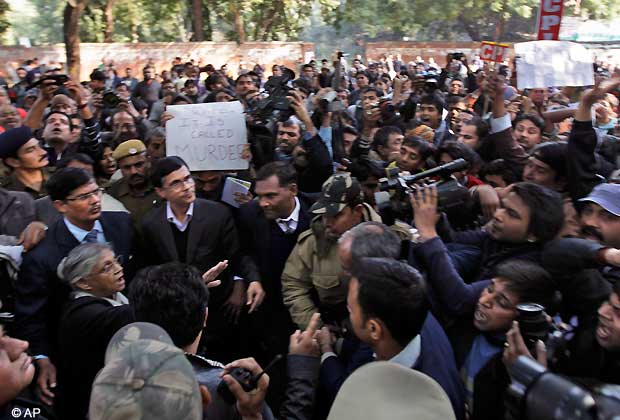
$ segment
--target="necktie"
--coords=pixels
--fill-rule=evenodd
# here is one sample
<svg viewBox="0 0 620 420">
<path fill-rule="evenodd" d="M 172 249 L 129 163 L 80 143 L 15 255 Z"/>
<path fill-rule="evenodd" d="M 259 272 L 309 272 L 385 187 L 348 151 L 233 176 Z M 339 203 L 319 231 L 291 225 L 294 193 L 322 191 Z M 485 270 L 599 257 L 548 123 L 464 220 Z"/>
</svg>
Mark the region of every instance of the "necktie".
<svg viewBox="0 0 620 420">
<path fill-rule="evenodd" d="M 83 241 L 83 243 L 96 243 L 97 241 L 98 235 L 98 231 L 95 229 L 93 229 L 86 235 Z"/>
<path fill-rule="evenodd" d="M 285 234 L 291 234 L 295 232 L 295 230 L 292 226 L 293 220 L 291 219 L 287 219 L 289 220 L 281 220 L 280 222 L 285 225 Z"/>
</svg>

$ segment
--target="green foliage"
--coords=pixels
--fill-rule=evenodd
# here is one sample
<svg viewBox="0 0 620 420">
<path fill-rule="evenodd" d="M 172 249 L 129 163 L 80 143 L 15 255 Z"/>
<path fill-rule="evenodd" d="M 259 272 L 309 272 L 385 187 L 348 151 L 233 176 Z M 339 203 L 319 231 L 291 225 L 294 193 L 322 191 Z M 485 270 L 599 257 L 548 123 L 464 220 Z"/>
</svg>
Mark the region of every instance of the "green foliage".
<svg viewBox="0 0 620 420">
<path fill-rule="evenodd" d="M 333 43 L 363 39 L 399 40 L 405 37 L 421 40 L 449 40 L 470 38 L 474 40 L 495 39 L 499 32 L 503 41 L 522 39 L 533 33 L 539 0 L 202 0 L 203 8 L 204 31 L 207 39 L 222 33 L 227 40 L 238 40 L 235 28 L 235 16 L 237 11 L 248 41 L 293 40 L 306 39 L 313 42 L 319 37 Z M 191 0 L 116 0 L 114 4 L 114 26 L 113 41 L 118 42 L 169 42 L 188 41 L 191 37 Z M 23 0 L 32 14 L 23 13 L 19 10 L 10 11 L 7 0 L 0 0 L 0 35 L 10 27 L 12 44 L 20 37 L 28 37 L 34 45 L 62 42 L 62 17 L 66 0 Z M 579 15 L 586 18 L 602 20 L 620 17 L 620 0 L 581 0 L 566 2 L 565 15 Z M 105 7 L 108 0 L 91 0 L 81 16 L 80 35 L 82 42 L 103 42 L 105 30 Z M 313 30 L 320 27 L 323 31 Z"/>
<path fill-rule="evenodd" d="M 30 14 L 26 14 L 24 10 L 12 10 L 11 15 L 11 31 L 13 39 L 9 40 L 11 44 L 16 44 L 19 37 L 28 37 L 33 45 L 54 44 L 63 42 L 63 12 L 66 1 L 62 0 L 29 0 L 30 9 L 35 13 Z M 25 4 L 24 9 L 27 9 Z"/>
<path fill-rule="evenodd" d="M 9 11 L 10 11 L 10 7 L 7 1 L 3 0 L 0 0 L 0 35 L 4 34 L 9 28 L 10 27 L 10 23 L 7 16 Z"/>
</svg>

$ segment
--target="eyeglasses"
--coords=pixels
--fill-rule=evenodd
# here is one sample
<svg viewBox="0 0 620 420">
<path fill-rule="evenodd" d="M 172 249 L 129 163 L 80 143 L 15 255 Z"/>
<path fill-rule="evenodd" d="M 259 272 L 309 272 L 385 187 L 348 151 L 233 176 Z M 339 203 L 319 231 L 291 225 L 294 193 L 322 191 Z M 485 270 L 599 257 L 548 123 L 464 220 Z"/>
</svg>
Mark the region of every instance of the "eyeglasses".
<svg viewBox="0 0 620 420">
<path fill-rule="evenodd" d="M 106 262 L 101 270 L 96 273 L 97 274 L 112 274 L 116 272 L 116 268 L 119 267 L 123 268 L 122 267 L 123 260 L 123 256 L 119 255 L 114 258 L 114 260 Z"/>
<path fill-rule="evenodd" d="M 176 180 L 172 182 L 168 186 L 164 187 L 173 190 L 180 190 L 184 186 L 186 185 L 193 186 L 195 182 L 191 175 L 187 176 L 181 180 Z"/>
<path fill-rule="evenodd" d="M 83 202 L 88 201 L 91 197 L 95 196 L 99 197 L 103 194 L 104 190 L 103 188 L 98 188 L 94 190 L 77 196 L 72 198 L 67 197 L 64 201 L 76 201 Z"/>
</svg>

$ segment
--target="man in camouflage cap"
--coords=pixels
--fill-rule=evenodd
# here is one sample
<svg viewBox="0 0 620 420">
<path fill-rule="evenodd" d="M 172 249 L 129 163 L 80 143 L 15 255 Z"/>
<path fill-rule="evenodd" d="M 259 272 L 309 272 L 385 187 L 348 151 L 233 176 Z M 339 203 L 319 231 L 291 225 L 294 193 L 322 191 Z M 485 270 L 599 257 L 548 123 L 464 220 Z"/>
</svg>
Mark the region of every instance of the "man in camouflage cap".
<svg viewBox="0 0 620 420">
<path fill-rule="evenodd" d="M 142 141 L 136 139 L 132 139 L 119 144 L 113 153 L 113 157 L 117 162 L 123 177 L 111 185 L 108 192 L 115 198 L 123 203 L 131 214 L 134 226 L 139 227 L 143 216 L 155 206 L 162 202 L 151 183 L 148 175 L 149 171 L 149 163 L 146 154 L 146 147 Z"/>
<path fill-rule="evenodd" d="M 310 210 L 315 216 L 309 230 L 301 234 L 286 263 L 282 277 L 282 289 L 283 299 L 291 314 L 292 319 L 300 329 L 305 329 L 313 313 L 321 311 L 322 321 L 329 323 L 338 323 L 348 318 L 346 307 L 346 286 L 341 282 L 339 275 L 342 270 L 337 255 L 337 240 L 345 232 L 363 221 L 374 221 L 381 222 L 380 216 L 364 200 L 360 183 L 348 174 L 340 173 L 330 177 L 323 185 L 320 197 Z M 318 302 L 313 296 L 318 296 Z"/>
<path fill-rule="evenodd" d="M 102 420 L 141 419 L 158 420 L 178 419 L 201 420 L 203 411 L 201 393 L 191 365 L 184 355 L 183 351 L 175 346 L 167 333 L 158 325 L 147 323 L 133 323 L 124 327 L 113 336 L 106 351 L 104 368 L 98 374 L 93 385 L 90 402 L 89 415 L 90 420 Z"/>
</svg>

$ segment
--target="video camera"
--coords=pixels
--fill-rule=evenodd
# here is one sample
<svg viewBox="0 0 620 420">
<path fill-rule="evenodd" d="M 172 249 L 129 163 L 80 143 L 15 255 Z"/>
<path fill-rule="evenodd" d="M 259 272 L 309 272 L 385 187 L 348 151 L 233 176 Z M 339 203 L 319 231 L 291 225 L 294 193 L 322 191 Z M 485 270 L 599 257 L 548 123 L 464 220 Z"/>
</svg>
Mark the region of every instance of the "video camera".
<svg viewBox="0 0 620 420">
<path fill-rule="evenodd" d="M 287 97 L 289 92 L 292 88 L 288 86 L 289 82 L 295 79 L 295 73 L 291 70 L 287 68 L 283 68 L 283 76 L 271 76 L 263 87 L 269 96 L 265 97 L 258 97 L 248 102 L 248 106 L 246 113 L 250 116 L 252 121 L 251 125 L 262 128 L 266 128 L 269 132 L 273 133 L 277 122 L 282 122 L 288 120 L 294 113 L 291 107 L 291 102 Z"/>
<path fill-rule="evenodd" d="M 509 370 L 512 380 L 506 395 L 506 420 L 562 420 L 566 419 L 601 420 L 618 419 L 617 415 L 620 411 L 620 386 L 591 381 L 580 384 L 573 382 L 568 379 L 552 373 L 535 361 L 524 356 L 519 356 Z"/>
<path fill-rule="evenodd" d="M 414 175 L 400 176 L 398 168 L 386 170 L 388 177 L 380 179 L 380 192 L 374 195 L 382 216 L 386 216 L 393 223 L 394 219 L 406 220 L 410 218 L 412 209 L 409 199 L 409 194 L 415 190 L 414 184 L 424 181 L 428 181 L 438 177 L 441 180 L 431 183 L 437 187 L 439 211 L 448 213 L 458 211 L 468 202 L 470 197 L 468 189 L 463 186 L 453 177 L 452 173 L 467 169 L 469 164 L 466 160 L 461 158 L 454 161 Z"/>
<path fill-rule="evenodd" d="M 48 83 L 43 82 L 53 81 L 51 84 L 57 86 L 58 88 L 54 93 L 55 96 L 61 94 L 65 95 L 70 96 L 69 92 L 64 86 L 65 83 L 69 81 L 69 77 L 65 74 L 55 74 L 53 75 L 47 75 L 42 77 L 38 80 L 31 84 L 28 88 L 28 90 L 35 88 L 41 88 Z"/>
</svg>

